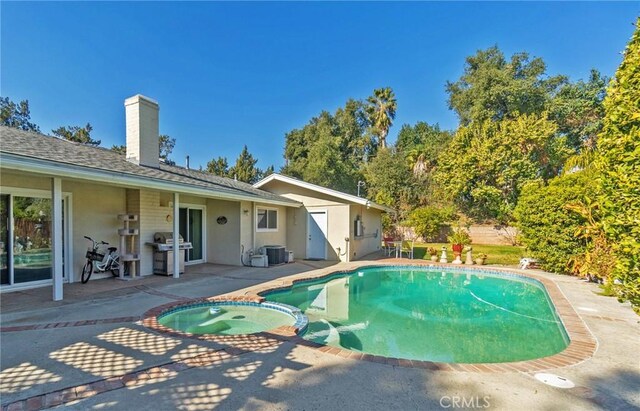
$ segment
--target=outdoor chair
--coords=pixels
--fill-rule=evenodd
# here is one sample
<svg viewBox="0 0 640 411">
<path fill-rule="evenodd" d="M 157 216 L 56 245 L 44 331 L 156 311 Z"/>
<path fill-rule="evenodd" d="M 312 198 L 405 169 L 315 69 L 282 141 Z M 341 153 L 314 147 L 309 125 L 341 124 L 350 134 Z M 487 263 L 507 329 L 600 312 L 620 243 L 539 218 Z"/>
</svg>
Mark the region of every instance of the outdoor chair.
<svg viewBox="0 0 640 411">
<path fill-rule="evenodd" d="M 413 253 L 414 245 L 414 241 L 404 241 L 403 239 L 401 247 L 401 256 L 402 258 L 402 254 L 406 253 L 408 258 L 413 259 L 414 251 Z"/>
<path fill-rule="evenodd" d="M 393 242 L 393 238 L 389 237 L 385 237 L 384 239 L 383 237 L 384 247 L 384 251 L 387 256 L 391 256 L 396 250 L 396 246 Z"/>
</svg>

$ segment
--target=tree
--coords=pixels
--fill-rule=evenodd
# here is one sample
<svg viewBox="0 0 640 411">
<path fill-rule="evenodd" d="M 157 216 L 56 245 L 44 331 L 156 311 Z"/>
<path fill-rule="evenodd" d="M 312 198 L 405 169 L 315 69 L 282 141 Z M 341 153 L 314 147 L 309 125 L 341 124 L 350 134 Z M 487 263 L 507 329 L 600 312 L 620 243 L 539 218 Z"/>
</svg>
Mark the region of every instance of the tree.
<svg viewBox="0 0 640 411">
<path fill-rule="evenodd" d="M 226 157 L 221 157 L 221 156 L 216 159 L 213 159 L 207 163 L 206 172 L 219 176 L 224 177 L 229 177 L 229 169 L 228 162 Z"/>
<path fill-rule="evenodd" d="M 303 128 L 290 131 L 285 136 L 285 155 L 286 165 L 282 168 L 282 173 L 302 179 L 308 163 L 310 149 L 319 141 L 322 136 L 331 136 L 334 129 L 333 122 L 333 118 L 330 113 L 323 111 L 316 117 L 313 117 Z"/>
<path fill-rule="evenodd" d="M 463 75 L 455 82 L 447 82 L 446 90 L 449 95 L 449 107 L 456 112 L 462 125 L 466 126 L 475 121 L 497 120 L 512 119 L 524 114 L 542 113 L 555 92 L 566 80 L 564 76 L 545 77 L 546 65 L 541 58 L 530 58 L 528 53 L 515 53 L 508 62 L 498 47 L 494 46 L 485 50 L 479 50 L 475 55 L 467 57 Z"/>
<path fill-rule="evenodd" d="M 605 96 L 607 79 L 596 70 L 592 70 L 588 81 L 580 80 L 574 83 L 568 82 L 561 87 L 550 103 L 550 118 L 558 124 L 558 131 L 567 137 L 567 143 L 577 153 L 585 149 L 590 151 L 596 148 L 597 136 L 601 131 L 604 112 L 603 100 Z"/>
<path fill-rule="evenodd" d="M 110 150 L 115 152 L 119 154 L 126 155 L 126 145 L 113 145 Z"/>
<path fill-rule="evenodd" d="M 396 222 L 404 220 L 417 202 L 417 198 L 416 181 L 411 171 L 406 165 L 404 157 L 394 149 L 380 150 L 375 157 L 365 166 L 364 173 L 366 180 L 368 193 L 375 202 L 392 207 L 398 212 L 395 216 Z"/>
<path fill-rule="evenodd" d="M 500 121 L 487 120 L 462 127 L 457 131 L 447 150 L 439 159 L 435 179 L 459 208 L 463 212 L 474 219 L 482 221 L 486 220 L 504 223 L 510 221 L 512 209 L 517 203 L 521 188 L 526 181 L 537 179 L 546 180 L 557 175 L 569 153 L 564 137 L 557 136 L 557 126 L 546 118 L 546 114 L 538 115 L 533 114 Z"/>
<path fill-rule="evenodd" d="M 349 99 L 343 108 L 338 108 L 332 118 L 332 121 L 335 128 L 332 134 L 337 138 L 342 160 L 350 167 L 355 169 L 360 168 L 362 164 L 367 162 L 369 158 L 375 154 L 377 150 L 377 146 L 372 135 L 369 131 L 369 120 L 366 113 L 364 104 L 360 101 Z"/>
<path fill-rule="evenodd" d="M 28 100 L 24 100 L 17 104 L 9 99 L 8 97 L 0 98 L 0 124 L 4 126 L 16 128 L 27 131 L 40 132 L 40 128 L 35 124 L 30 121 L 30 109 Z"/>
<path fill-rule="evenodd" d="M 354 186 L 355 177 L 351 174 L 353 172 L 342 159 L 339 144 L 339 140 L 330 135 L 323 135 L 319 139 L 310 149 L 306 168 L 302 176 L 303 180 L 325 187 L 328 187 L 340 191 L 349 192 L 353 193 L 357 188 L 357 179 Z"/>
<path fill-rule="evenodd" d="M 59 138 L 69 141 L 75 142 L 92 146 L 99 146 L 101 142 L 100 140 L 95 140 L 91 137 L 91 133 L 93 129 L 89 122 L 83 127 L 75 126 L 59 127 L 58 129 L 52 130 L 53 135 Z"/>
<path fill-rule="evenodd" d="M 358 181 L 363 179 L 361 170 L 363 166 L 376 152 L 376 146 L 371 135 L 368 131 L 369 125 L 363 103 L 349 98 L 344 107 L 338 108 L 334 114 L 324 111 L 311 119 L 302 129 L 295 129 L 286 134 L 285 153 L 286 164 L 280 171 L 284 174 L 299 178 L 312 183 L 355 194 Z"/>
<path fill-rule="evenodd" d="M 397 102 L 392 89 L 388 87 L 385 88 L 375 89 L 373 95 L 367 98 L 368 106 L 367 104 L 366 111 L 374 133 L 379 138 L 379 146 L 383 148 L 387 147 L 386 140 L 387 135 L 395 117 L 397 106 Z"/>
<path fill-rule="evenodd" d="M 258 178 L 261 172 L 255 166 L 258 160 L 256 159 L 250 154 L 246 145 L 244 145 L 243 149 L 239 155 L 234 166 L 229 171 L 229 177 L 248 183 L 252 184 L 258 181 Z"/>
<path fill-rule="evenodd" d="M 436 166 L 438 156 L 444 151 L 454 135 L 448 131 L 441 131 L 438 124 L 432 126 L 425 122 L 419 121 L 413 126 L 406 124 L 403 125 L 399 133 L 396 143 L 396 149 L 404 154 L 410 167 L 416 176 L 422 176 Z"/>
<path fill-rule="evenodd" d="M 258 179 L 262 179 L 267 177 L 275 172 L 274 167 L 273 165 L 269 165 L 265 170 L 260 173 L 260 178 Z"/>
<path fill-rule="evenodd" d="M 175 165 L 175 162 L 168 158 L 172 152 L 174 147 L 175 147 L 176 139 L 171 137 L 167 135 L 159 135 L 159 155 L 161 160 L 170 165 Z"/>
<path fill-rule="evenodd" d="M 604 101 L 605 116 L 603 122 L 602 132 L 599 137 L 595 163 L 595 168 L 598 175 L 597 184 L 599 192 L 597 200 L 602 230 L 611 245 L 616 261 L 612 277 L 618 297 L 622 300 L 628 300 L 633 304 L 636 311 L 640 313 L 640 17 L 636 21 L 636 29 L 625 51 L 623 60 L 608 88 L 607 96 Z"/>
</svg>

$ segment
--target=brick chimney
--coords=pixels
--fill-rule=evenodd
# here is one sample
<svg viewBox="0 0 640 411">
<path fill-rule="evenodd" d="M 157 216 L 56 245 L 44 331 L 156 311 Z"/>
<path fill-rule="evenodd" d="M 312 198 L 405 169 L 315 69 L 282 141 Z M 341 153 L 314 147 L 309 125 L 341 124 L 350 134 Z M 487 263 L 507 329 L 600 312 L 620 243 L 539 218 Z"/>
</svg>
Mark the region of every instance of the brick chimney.
<svg viewBox="0 0 640 411">
<path fill-rule="evenodd" d="M 159 168 L 159 106 L 156 101 L 139 94 L 125 100 L 126 126 L 126 159 L 136 164 Z"/>
</svg>

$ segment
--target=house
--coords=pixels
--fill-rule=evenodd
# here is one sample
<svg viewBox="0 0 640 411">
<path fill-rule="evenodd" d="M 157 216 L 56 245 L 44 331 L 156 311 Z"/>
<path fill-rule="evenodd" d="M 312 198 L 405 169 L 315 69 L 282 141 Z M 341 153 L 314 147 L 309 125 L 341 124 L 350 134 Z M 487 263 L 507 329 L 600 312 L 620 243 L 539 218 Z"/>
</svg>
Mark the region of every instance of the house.
<svg viewBox="0 0 640 411">
<path fill-rule="evenodd" d="M 194 247 L 184 254 L 185 264 L 211 263 L 233 265 L 248 264 L 251 255 L 266 245 L 278 244 L 293 250 L 297 258 L 311 257 L 345 261 L 374 249 L 373 242 L 379 242 L 380 230 L 379 212 L 387 210 L 362 199 L 310 185 L 284 190 L 288 178 L 281 176 L 266 179 L 255 186 L 183 167 L 165 164 L 159 160 L 159 104 L 152 99 L 138 95 L 125 100 L 126 126 L 126 156 L 107 149 L 89 146 L 12 128 L 0 127 L 0 292 L 53 285 L 53 300 L 63 299 L 63 283 L 78 281 L 89 243 L 84 236 L 107 242 L 119 248 L 136 276 L 153 275 L 154 251 L 151 245 L 155 232 L 170 232 L 175 239 L 180 235 Z M 324 258 L 315 244 L 305 250 L 303 238 L 308 232 L 301 229 L 305 215 L 325 203 L 327 226 L 319 230 L 326 236 Z M 176 249 L 171 252 L 173 277 L 179 277 L 180 255 Z M 135 216 L 129 236 L 123 239 L 123 217 Z M 349 237 L 350 249 L 338 240 Z M 92 279 L 111 275 L 95 273 Z M 344 217 L 334 218 L 334 208 Z M 323 242 L 314 235 L 311 241 Z M 376 234 L 375 241 L 367 237 Z"/>
<path fill-rule="evenodd" d="M 287 210 L 286 235 L 288 247 L 297 256 L 308 259 L 321 259 L 347 261 L 361 258 L 379 250 L 381 246 L 382 222 L 381 213 L 394 211 L 389 208 L 372 202 L 363 198 L 330 189 L 279 174 L 271 174 L 253 186 L 303 204 L 302 207 Z"/>
</svg>

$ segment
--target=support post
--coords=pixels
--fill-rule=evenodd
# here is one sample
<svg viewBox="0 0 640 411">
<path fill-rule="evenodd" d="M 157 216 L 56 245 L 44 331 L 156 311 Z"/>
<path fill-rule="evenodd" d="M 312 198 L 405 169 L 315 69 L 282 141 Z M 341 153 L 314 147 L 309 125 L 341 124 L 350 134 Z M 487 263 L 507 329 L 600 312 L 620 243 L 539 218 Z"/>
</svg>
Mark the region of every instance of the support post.
<svg viewBox="0 0 640 411">
<path fill-rule="evenodd" d="M 52 180 L 52 193 L 51 197 L 52 201 L 52 228 L 51 233 L 52 253 L 53 301 L 59 301 L 63 299 L 63 229 L 62 198 L 61 179 L 55 176 Z"/>
<path fill-rule="evenodd" d="M 179 278 L 180 272 L 179 273 L 180 261 L 179 238 L 179 193 L 174 193 L 174 197 L 173 202 L 174 206 L 173 213 L 173 251 L 173 278 Z"/>
</svg>

